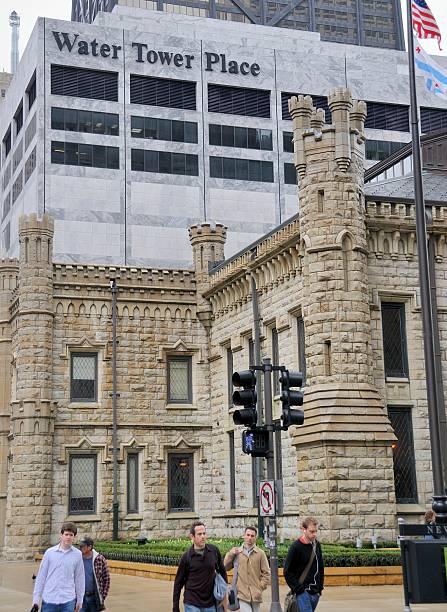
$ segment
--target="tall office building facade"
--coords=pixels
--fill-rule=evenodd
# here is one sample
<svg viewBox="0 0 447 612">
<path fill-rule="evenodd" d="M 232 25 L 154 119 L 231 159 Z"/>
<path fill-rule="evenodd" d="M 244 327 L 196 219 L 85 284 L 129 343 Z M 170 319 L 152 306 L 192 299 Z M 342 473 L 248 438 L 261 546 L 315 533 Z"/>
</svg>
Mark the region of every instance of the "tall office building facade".
<svg viewBox="0 0 447 612">
<path fill-rule="evenodd" d="M 292 125 L 287 104 L 292 94 L 311 94 L 316 105 L 325 108 L 327 121 L 332 121 L 325 93 L 347 80 L 356 99 L 366 100 L 368 112 L 366 127 L 368 165 L 384 157 L 410 140 L 407 57 L 405 52 L 323 42 L 316 33 L 246 25 L 118 6 L 114 13 L 100 12 L 93 24 L 41 19 L 35 28 L 0 113 L 1 166 L 0 170 L 1 242 L 5 255 L 18 256 L 18 220 L 23 213 L 51 214 L 55 221 L 55 256 L 58 261 L 161 267 L 188 267 L 192 263 L 186 228 L 204 221 L 223 223 L 227 228 L 226 253 L 229 257 L 297 213 L 297 181 L 293 160 Z M 419 83 L 422 128 L 425 133 L 447 126 L 447 103 L 425 91 L 423 79 Z"/>
<path fill-rule="evenodd" d="M 253 24 L 316 32 L 320 33 L 322 40 L 341 43 L 404 50 L 404 41 L 400 0 L 277 0 L 273 2 L 264 0 L 86 0 L 72 0 L 72 21 L 92 22 L 99 11 L 111 12 L 116 5 L 138 8 Z"/>
</svg>

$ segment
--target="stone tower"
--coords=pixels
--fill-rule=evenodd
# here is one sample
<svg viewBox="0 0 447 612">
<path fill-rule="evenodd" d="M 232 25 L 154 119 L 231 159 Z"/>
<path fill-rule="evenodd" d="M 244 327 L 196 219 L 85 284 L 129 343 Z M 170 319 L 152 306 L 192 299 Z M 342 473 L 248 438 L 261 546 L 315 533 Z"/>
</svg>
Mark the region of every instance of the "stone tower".
<svg viewBox="0 0 447 612">
<path fill-rule="evenodd" d="M 189 235 L 191 244 L 193 251 L 193 261 L 195 272 L 198 301 L 197 316 L 208 330 L 211 324 L 211 306 L 208 300 L 203 297 L 203 294 L 210 285 L 209 270 L 210 265 L 220 261 L 224 260 L 224 247 L 226 239 L 226 232 L 227 228 L 224 225 L 217 223 L 214 226 L 209 223 L 203 223 L 199 225 L 194 225 L 189 228 Z"/>
<path fill-rule="evenodd" d="M 11 339 L 10 308 L 13 292 L 17 286 L 18 264 L 17 260 L 0 260 L 0 555 L 3 548 L 6 514 L 7 481 L 9 457 L 10 409 L 11 389 Z"/>
<path fill-rule="evenodd" d="M 18 292 L 12 306 L 12 348 L 15 371 L 13 378 L 17 383 L 11 394 L 15 398 L 11 403 L 11 454 L 8 487 L 5 545 L 5 557 L 18 559 L 29 557 L 49 544 L 51 529 L 53 432 L 54 406 L 52 399 L 53 274 L 52 255 L 53 233 L 53 222 L 46 214 L 40 221 L 35 214 L 20 218 L 19 231 L 20 255 L 19 260 Z"/>
<path fill-rule="evenodd" d="M 391 442 L 395 438 L 382 401 L 373 383 L 372 374 L 370 313 L 367 270 L 367 249 L 363 179 L 365 102 L 352 101 L 349 89 L 336 89 L 327 96 L 333 125 L 325 125 L 324 111 L 313 109 L 311 97 L 292 98 L 289 102 L 294 131 L 295 164 L 299 175 L 300 229 L 303 270 L 302 308 L 306 340 L 307 385 L 305 395 L 305 425 L 295 429 L 294 439 L 297 449 L 301 515 L 313 514 L 319 517 L 324 536 L 332 541 L 352 539 L 358 536 L 370 537 L 375 529 L 383 537 L 392 539 L 396 512 Z"/>
</svg>

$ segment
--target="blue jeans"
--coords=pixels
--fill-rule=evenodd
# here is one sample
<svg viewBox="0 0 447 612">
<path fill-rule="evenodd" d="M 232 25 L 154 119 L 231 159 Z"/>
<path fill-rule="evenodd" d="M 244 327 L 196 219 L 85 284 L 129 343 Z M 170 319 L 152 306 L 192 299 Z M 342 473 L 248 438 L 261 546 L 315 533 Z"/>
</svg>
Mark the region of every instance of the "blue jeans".
<svg viewBox="0 0 447 612">
<path fill-rule="evenodd" d="M 215 606 L 204 608 L 199 608 L 193 605 L 186 603 L 184 605 L 184 612 L 216 612 L 216 608 Z"/>
<path fill-rule="evenodd" d="M 305 591 L 297 596 L 297 607 L 299 612 L 312 612 L 316 609 L 320 596 L 317 594 L 312 594 L 307 591 Z"/>
<path fill-rule="evenodd" d="M 82 607 L 80 612 L 97 612 L 96 599 L 95 595 L 85 595 L 83 601 Z"/>
<path fill-rule="evenodd" d="M 41 612 L 74 612 L 75 607 L 76 603 L 76 600 L 73 600 L 62 604 L 58 604 L 48 603 L 42 600 L 42 605 Z"/>
</svg>

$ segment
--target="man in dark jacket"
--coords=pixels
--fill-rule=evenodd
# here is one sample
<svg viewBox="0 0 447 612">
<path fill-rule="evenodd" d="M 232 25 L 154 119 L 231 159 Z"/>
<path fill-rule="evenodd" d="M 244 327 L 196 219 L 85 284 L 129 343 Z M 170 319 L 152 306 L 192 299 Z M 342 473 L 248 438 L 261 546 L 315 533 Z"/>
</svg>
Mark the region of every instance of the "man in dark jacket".
<svg viewBox="0 0 447 612">
<path fill-rule="evenodd" d="M 296 594 L 297 600 L 297 605 L 299 612 L 313 612 L 316 608 L 324 586 L 324 566 L 320 543 L 317 541 L 318 527 L 318 523 L 316 519 L 312 517 L 308 517 L 303 520 L 302 525 L 302 536 L 290 546 L 284 565 L 284 576 L 287 583 L 291 590 Z"/>
<path fill-rule="evenodd" d="M 191 526 L 190 533 L 192 545 L 181 557 L 175 579 L 173 593 L 173 612 L 180 612 L 179 603 L 181 590 L 184 586 L 184 612 L 216 612 L 216 604 L 213 594 L 216 570 L 227 582 L 227 576 L 220 551 L 213 545 L 206 543 L 207 536 L 205 527 L 202 522 L 196 522 Z"/>
</svg>

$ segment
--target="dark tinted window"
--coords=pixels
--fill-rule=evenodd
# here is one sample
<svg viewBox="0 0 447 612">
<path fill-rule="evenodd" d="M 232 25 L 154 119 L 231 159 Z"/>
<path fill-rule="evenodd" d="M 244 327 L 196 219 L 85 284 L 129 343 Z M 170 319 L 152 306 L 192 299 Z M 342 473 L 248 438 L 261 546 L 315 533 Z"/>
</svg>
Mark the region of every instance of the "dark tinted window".
<svg viewBox="0 0 447 612">
<path fill-rule="evenodd" d="M 270 91 L 244 88 L 221 86 L 223 85 L 208 84 L 208 111 L 211 112 L 249 116 L 266 118 L 270 118 Z"/>
<path fill-rule="evenodd" d="M 131 75 L 130 80 L 130 97 L 131 103 L 174 108 L 179 108 L 191 110 L 196 110 L 196 83 L 189 81 L 175 80 L 135 75 Z"/>
<path fill-rule="evenodd" d="M 210 156 L 210 176 L 216 178 L 220 178 L 242 180 L 250 180 L 262 182 L 274 182 L 273 163 L 271 162 L 252 160 L 242 160 L 234 158 Z"/>
<path fill-rule="evenodd" d="M 131 169 L 135 171 L 141 171 L 181 175 L 198 176 L 198 156 L 192 154 L 178 153 L 163 151 L 156 151 L 132 149 L 131 156 Z"/>
<path fill-rule="evenodd" d="M 209 126 L 209 144 L 213 145 L 244 148 L 248 148 L 260 150 L 273 150 L 272 135 L 272 131 L 263 129 L 211 124 Z"/>
<path fill-rule="evenodd" d="M 166 119 L 132 116 L 131 119 L 131 133 L 132 137 L 139 138 L 153 139 L 178 142 L 183 142 L 198 143 L 198 138 L 197 123 Z"/>
<path fill-rule="evenodd" d="M 94 70 L 57 65 L 51 65 L 51 93 L 54 95 L 61 95 L 105 100 L 110 101 L 118 101 L 118 73 Z"/>
<path fill-rule="evenodd" d="M 383 346 L 385 373 L 386 377 L 408 377 L 408 366 L 406 342 L 405 315 L 405 308 L 404 304 L 398 303 L 382 303 L 382 316 Z"/>
<path fill-rule="evenodd" d="M 96 112 L 85 110 L 68 109 L 52 107 L 51 112 L 51 125 L 52 129 L 58 129 L 68 131 L 100 134 L 113 135 L 119 135 L 119 115 L 110 113 Z"/>
<path fill-rule="evenodd" d="M 96 145 L 58 141 L 52 141 L 51 146 L 51 162 L 55 164 L 71 165 L 75 165 L 113 169 L 119 169 L 119 148 Z"/>
<path fill-rule="evenodd" d="M 420 108 L 421 125 L 421 129 L 423 133 L 427 133 L 447 128 L 447 109 L 424 108 Z"/>
<path fill-rule="evenodd" d="M 394 430 L 397 440 L 392 446 L 393 450 L 393 458 L 396 501 L 399 503 L 418 503 L 415 462 L 412 421 L 410 408 L 398 407 L 388 407 L 388 412 L 391 424 Z"/>
<path fill-rule="evenodd" d="M 295 185 L 298 183 L 297 178 L 297 173 L 294 164 L 290 163 L 284 163 L 284 180 L 285 184 L 290 184 Z"/>
</svg>

